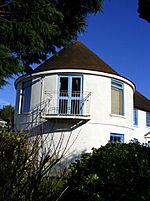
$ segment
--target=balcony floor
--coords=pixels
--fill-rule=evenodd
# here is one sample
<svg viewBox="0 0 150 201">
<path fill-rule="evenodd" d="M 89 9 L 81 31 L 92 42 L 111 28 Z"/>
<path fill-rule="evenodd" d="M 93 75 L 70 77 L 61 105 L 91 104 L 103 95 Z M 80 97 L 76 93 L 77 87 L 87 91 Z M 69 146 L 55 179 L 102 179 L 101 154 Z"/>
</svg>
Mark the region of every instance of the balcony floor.
<svg viewBox="0 0 150 201">
<path fill-rule="evenodd" d="M 90 120 L 90 115 L 70 115 L 66 114 L 68 115 L 64 114 L 46 114 L 48 115 L 44 114 L 46 115 L 42 115 L 42 118 L 49 119 L 73 119 L 86 120 Z"/>
</svg>

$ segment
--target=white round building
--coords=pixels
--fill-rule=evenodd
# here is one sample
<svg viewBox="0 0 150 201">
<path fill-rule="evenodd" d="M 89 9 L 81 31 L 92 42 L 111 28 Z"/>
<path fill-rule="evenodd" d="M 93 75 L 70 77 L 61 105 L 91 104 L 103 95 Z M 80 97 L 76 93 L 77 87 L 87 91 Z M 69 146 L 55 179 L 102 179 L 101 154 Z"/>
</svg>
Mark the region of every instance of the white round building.
<svg viewBox="0 0 150 201">
<path fill-rule="evenodd" d="M 135 89 L 135 85 L 129 80 L 121 76 L 86 47 L 81 43 L 77 41 L 68 46 L 59 52 L 57 56 L 52 57 L 34 70 L 32 75 L 26 75 L 21 77 L 16 80 L 15 85 L 17 92 L 16 102 L 15 125 L 15 130 L 23 130 L 31 133 L 35 135 L 40 134 L 48 134 L 51 139 L 58 142 L 63 134 L 63 147 L 67 144 L 70 153 L 75 154 L 81 153 L 83 151 L 90 151 L 92 147 L 99 147 L 106 144 L 108 141 L 124 143 L 134 139 L 149 143 L 150 119 L 150 101 L 138 92 Z"/>
</svg>

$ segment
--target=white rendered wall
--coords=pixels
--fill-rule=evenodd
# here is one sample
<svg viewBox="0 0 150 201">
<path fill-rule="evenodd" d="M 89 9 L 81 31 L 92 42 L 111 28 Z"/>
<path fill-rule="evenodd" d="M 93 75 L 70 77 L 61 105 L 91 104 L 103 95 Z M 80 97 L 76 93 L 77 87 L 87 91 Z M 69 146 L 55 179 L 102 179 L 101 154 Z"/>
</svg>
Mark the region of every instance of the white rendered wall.
<svg viewBox="0 0 150 201">
<path fill-rule="evenodd" d="M 72 131 L 64 131 L 64 128 L 69 127 L 69 121 L 65 120 L 58 121 L 53 122 L 50 118 L 49 120 L 41 119 L 44 121 L 43 125 L 45 125 L 43 133 L 49 133 L 49 138 L 54 134 L 53 140 L 55 141 L 59 140 L 62 134 L 64 134 L 64 145 L 67 140 L 69 135 L 71 134 L 70 143 L 68 146 L 72 145 L 69 152 L 80 153 L 83 151 L 90 151 L 92 147 L 99 147 L 106 144 L 110 139 L 110 133 L 124 134 L 124 141 L 128 142 L 136 136 L 134 136 L 133 119 L 133 92 L 134 88 L 131 82 L 119 76 L 110 75 L 103 73 L 87 71 L 79 71 L 71 70 L 64 73 L 83 75 L 83 91 L 91 92 L 90 113 L 90 120 L 80 126 Z M 63 71 L 57 72 L 54 71 L 48 74 L 40 74 L 32 77 L 32 81 L 31 110 L 41 103 L 41 102 L 47 98 L 47 94 L 44 92 L 51 91 L 57 91 L 58 82 L 58 73 L 63 75 Z M 111 114 L 111 78 L 118 79 L 124 83 L 124 107 L 125 115 L 123 116 L 115 115 Z M 33 118 L 38 114 L 31 115 L 31 112 L 27 114 L 15 114 L 15 121 L 16 129 L 21 129 L 25 130 L 35 128 L 35 131 L 39 123 L 40 119 Z M 19 104 L 19 92 L 21 88 L 21 82 L 24 80 L 18 80 L 17 87 L 17 104 Z M 31 126 L 32 120 L 36 121 Z M 57 131 L 59 127 L 59 132 Z"/>
<path fill-rule="evenodd" d="M 49 133 L 48 137 L 50 143 L 52 137 L 52 139 L 56 147 L 63 134 L 63 142 L 61 148 L 61 150 L 64 150 L 68 140 L 69 138 L 69 142 L 67 146 L 67 150 L 66 152 L 68 157 L 72 156 L 75 157 L 79 154 L 83 152 L 90 152 L 93 147 L 95 148 L 99 148 L 101 146 L 105 145 L 110 139 L 110 133 L 113 132 L 120 133 L 124 133 L 125 141 L 126 142 L 128 143 L 132 138 L 133 140 L 133 132 L 129 130 L 122 128 L 114 128 L 113 130 L 112 126 L 105 126 L 98 124 L 88 123 L 72 131 L 64 132 L 53 132 Z"/>
<path fill-rule="evenodd" d="M 107 77 L 98 76 L 92 75 L 84 75 L 84 90 L 87 91 L 87 90 L 91 92 L 91 106 L 90 110 L 91 116 L 91 121 L 94 123 L 100 123 L 104 125 L 117 126 L 122 127 L 133 130 L 133 121 L 132 123 L 133 115 L 133 89 L 128 84 L 124 83 L 124 107 L 125 113 L 123 116 L 119 115 L 115 115 L 111 114 L 111 79 Z"/>
<path fill-rule="evenodd" d="M 150 127 L 147 127 L 146 124 L 146 112 L 141 110 L 138 110 L 138 125 L 135 125 L 134 128 L 134 138 L 139 139 L 137 140 L 141 143 L 148 143 L 146 142 L 150 141 L 150 137 L 149 135 L 147 136 L 144 135 L 147 134 L 149 131 L 150 133 Z"/>
</svg>

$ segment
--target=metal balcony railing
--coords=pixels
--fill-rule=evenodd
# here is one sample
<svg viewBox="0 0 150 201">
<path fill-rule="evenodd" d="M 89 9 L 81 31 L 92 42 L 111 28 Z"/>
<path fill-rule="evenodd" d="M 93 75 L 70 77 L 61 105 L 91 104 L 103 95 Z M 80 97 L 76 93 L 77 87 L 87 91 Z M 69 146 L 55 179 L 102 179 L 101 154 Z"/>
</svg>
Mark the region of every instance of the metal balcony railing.
<svg viewBox="0 0 150 201">
<path fill-rule="evenodd" d="M 59 91 L 61 92 L 55 91 L 45 91 L 45 104 L 42 113 L 43 116 L 57 115 L 58 116 L 86 116 L 84 117 L 90 116 L 90 103 L 91 93 L 89 92 L 82 92 L 74 91 L 70 92 L 66 91 Z"/>
</svg>

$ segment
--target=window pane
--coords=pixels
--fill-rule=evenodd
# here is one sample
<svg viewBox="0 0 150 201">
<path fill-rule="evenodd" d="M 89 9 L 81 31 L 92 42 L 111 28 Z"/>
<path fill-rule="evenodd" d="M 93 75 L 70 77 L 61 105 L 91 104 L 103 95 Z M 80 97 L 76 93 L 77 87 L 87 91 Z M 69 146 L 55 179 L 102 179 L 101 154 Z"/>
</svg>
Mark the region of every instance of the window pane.
<svg viewBox="0 0 150 201">
<path fill-rule="evenodd" d="M 110 141 L 113 142 L 114 140 L 113 136 L 111 134 L 110 139 Z"/>
<path fill-rule="evenodd" d="M 72 78 L 72 96 L 76 97 L 80 96 L 80 89 L 81 79 L 79 78 Z"/>
<path fill-rule="evenodd" d="M 60 77 L 60 96 L 68 96 L 68 78 L 66 77 Z"/>
<path fill-rule="evenodd" d="M 111 91 L 111 100 L 112 98 L 111 103 L 111 110 L 112 114 L 116 114 L 121 115 L 123 114 L 123 94 L 122 90 L 119 89 L 112 86 Z"/>
<path fill-rule="evenodd" d="M 146 112 L 146 126 L 149 127 L 150 127 L 150 112 Z"/>
<path fill-rule="evenodd" d="M 136 144 L 138 144 L 138 139 L 137 138 L 133 138 L 133 142 Z"/>
<path fill-rule="evenodd" d="M 67 108 L 68 101 L 66 100 L 60 99 L 59 102 L 59 114 L 67 114 L 67 112 L 68 106 Z"/>
<path fill-rule="evenodd" d="M 80 100 L 71 100 L 71 114 L 80 114 Z"/>
<path fill-rule="evenodd" d="M 120 134 L 112 133 L 110 135 L 110 141 L 113 143 L 124 143 L 124 134 Z"/>
<path fill-rule="evenodd" d="M 114 138 L 114 142 L 118 141 L 117 140 L 117 137 L 116 136 L 112 137 Z"/>
<path fill-rule="evenodd" d="M 136 109 L 134 109 L 134 125 L 138 125 L 138 110 Z"/>
<path fill-rule="evenodd" d="M 58 104 L 58 113 L 70 115 L 73 114 L 80 114 L 80 105 L 82 97 L 81 91 L 82 81 L 82 76 L 74 75 L 64 75 L 59 76 L 59 81 Z"/>
<path fill-rule="evenodd" d="M 32 81 L 27 81 L 26 83 L 25 81 L 22 85 L 22 92 L 21 96 L 22 94 L 21 109 L 21 113 L 28 112 L 30 111 L 30 107 L 31 95 L 31 85 Z"/>
</svg>

